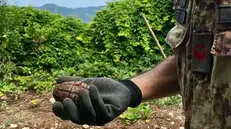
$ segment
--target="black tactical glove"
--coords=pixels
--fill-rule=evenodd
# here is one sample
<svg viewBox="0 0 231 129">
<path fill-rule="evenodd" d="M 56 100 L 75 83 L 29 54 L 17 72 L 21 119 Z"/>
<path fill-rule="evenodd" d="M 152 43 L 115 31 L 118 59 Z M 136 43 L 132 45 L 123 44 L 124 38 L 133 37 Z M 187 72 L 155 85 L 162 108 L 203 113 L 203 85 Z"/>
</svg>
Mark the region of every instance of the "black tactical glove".
<svg viewBox="0 0 231 129">
<path fill-rule="evenodd" d="M 77 105 L 69 98 L 64 99 L 62 103 L 57 101 L 53 104 L 53 110 L 54 114 L 64 120 L 70 120 L 74 123 L 78 124 L 99 125 L 103 125 L 113 120 L 118 116 L 124 112 L 128 107 L 137 107 L 141 103 L 142 99 L 142 94 L 140 90 L 136 85 L 136 84 L 129 80 L 116 81 L 112 79 L 108 78 L 82 78 L 82 79 L 75 77 L 60 77 L 57 81 L 57 83 L 61 83 L 67 81 L 81 81 L 87 84 L 94 84 L 89 87 L 89 92 L 85 90 L 80 91 L 79 96 L 79 104 Z"/>
</svg>

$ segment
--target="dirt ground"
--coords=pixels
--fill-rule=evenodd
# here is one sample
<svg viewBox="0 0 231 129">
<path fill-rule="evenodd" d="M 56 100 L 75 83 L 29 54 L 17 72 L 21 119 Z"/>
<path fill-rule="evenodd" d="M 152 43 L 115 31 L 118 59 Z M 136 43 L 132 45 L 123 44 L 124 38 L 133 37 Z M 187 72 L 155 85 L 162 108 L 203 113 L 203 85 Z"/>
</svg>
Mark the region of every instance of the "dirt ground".
<svg viewBox="0 0 231 129">
<path fill-rule="evenodd" d="M 125 122 L 118 117 L 113 121 L 101 127 L 97 126 L 79 125 L 72 123 L 69 121 L 64 121 L 58 118 L 53 114 L 51 108 L 52 104 L 49 99 L 52 97 L 51 93 L 47 93 L 38 95 L 33 93 L 27 93 L 16 97 L 14 96 L 0 99 L 0 129 L 85 129 L 142 129 L 183 129 L 184 118 L 182 114 L 182 110 L 180 109 L 178 105 L 165 108 L 161 108 L 154 105 L 151 106 L 152 110 L 155 111 L 149 119 L 151 121 L 139 120 L 135 123 L 131 125 L 126 125 Z M 4 104 L 3 100 L 8 102 Z M 30 101 L 35 100 L 37 101 Z"/>
</svg>

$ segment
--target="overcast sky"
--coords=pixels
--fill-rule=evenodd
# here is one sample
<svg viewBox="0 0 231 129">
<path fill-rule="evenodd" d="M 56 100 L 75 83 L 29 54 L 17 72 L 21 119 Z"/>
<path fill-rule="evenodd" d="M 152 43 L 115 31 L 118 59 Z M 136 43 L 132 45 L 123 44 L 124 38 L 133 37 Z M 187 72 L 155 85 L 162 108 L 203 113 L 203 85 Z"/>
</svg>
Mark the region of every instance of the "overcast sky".
<svg viewBox="0 0 231 129">
<path fill-rule="evenodd" d="M 26 6 L 30 5 L 38 7 L 44 5 L 44 4 L 53 3 L 60 6 L 63 6 L 71 8 L 83 7 L 94 6 L 106 5 L 106 1 L 107 2 L 111 0 L 8 0 L 9 5 L 10 4 L 14 4 L 15 6 L 15 4 L 19 6 Z"/>
</svg>

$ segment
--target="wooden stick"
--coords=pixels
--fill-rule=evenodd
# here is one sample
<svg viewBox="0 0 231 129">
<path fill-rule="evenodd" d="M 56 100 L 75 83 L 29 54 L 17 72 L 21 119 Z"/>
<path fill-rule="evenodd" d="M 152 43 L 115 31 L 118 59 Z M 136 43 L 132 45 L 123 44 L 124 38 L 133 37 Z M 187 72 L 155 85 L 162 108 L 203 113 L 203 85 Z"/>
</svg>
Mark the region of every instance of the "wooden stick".
<svg viewBox="0 0 231 129">
<path fill-rule="evenodd" d="M 152 35 L 152 36 L 154 39 L 162 54 L 165 59 L 167 58 L 163 50 L 163 49 L 160 44 L 153 31 L 151 27 L 148 22 L 148 21 L 143 13 L 142 14 L 143 18 L 148 28 Z"/>
</svg>

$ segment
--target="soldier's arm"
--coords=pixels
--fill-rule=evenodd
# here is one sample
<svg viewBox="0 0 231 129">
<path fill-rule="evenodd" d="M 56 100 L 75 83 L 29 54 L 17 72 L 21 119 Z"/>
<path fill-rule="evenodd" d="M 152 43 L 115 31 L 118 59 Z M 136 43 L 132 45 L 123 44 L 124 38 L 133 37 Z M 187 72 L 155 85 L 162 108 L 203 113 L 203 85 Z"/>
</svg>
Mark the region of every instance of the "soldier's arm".
<svg viewBox="0 0 231 129">
<path fill-rule="evenodd" d="M 136 83 L 141 90 L 143 99 L 144 101 L 147 100 L 151 99 L 164 97 L 180 93 L 180 88 L 177 77 L 177 71 L 176 58 L 175 56 L 171 56 L 156 66 L 156 67 L 149 71 L 143 74 L 137 76 L 131 79 L 134 83 Z"/>
</svg>

